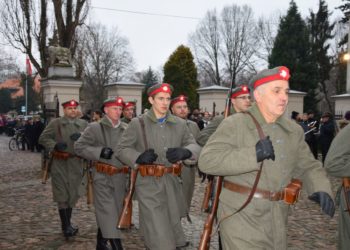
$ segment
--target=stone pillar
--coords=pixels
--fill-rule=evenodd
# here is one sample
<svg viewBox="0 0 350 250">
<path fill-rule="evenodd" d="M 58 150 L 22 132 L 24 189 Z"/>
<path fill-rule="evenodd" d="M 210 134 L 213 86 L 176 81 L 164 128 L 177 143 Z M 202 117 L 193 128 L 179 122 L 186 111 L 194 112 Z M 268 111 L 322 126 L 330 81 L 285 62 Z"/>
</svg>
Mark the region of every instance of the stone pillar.
<svg viewBox="0 0 350 250">
<path fill-rule="evenodd" d="M 63 109 L 61 105 L 64 102 L 73 99 L 77 100 L 79 103 L 79 90 L 82 84 L 82 80 L 77 80 L 74 76 L 74 69 L 70 66 L 53 66 L 49 68 L 48 78 L 41 79 L 41 90 L 43 94 L 43 101 L 45 105 L 46 109 L 56 109 L 56 98 L 58 98 L 59 104 L 59 116 L 63 116 Z"/>
<path fill-rule="evenodd" d="M 136 99 L 136 115 L 138 115 L 142 113 L 142 92 L 145 87 L 145 84 L 141 83 L 131 82 L 116 82 L 106 85 L 105 87 L 107 90 L 107 94 L 108 98 L 120 96 L 121 97 L 126 101 L 135 101 Z"/>
<path fill-rule="evenodd" d="M 220 114 L 224 111 L 225 107 L 226 100 L 229 89 L 229 88 L 216 85 L 211 85 L 213 86 L 205 87 L 197 89 L 197 93 L 199 94 L 199 107 L 203 112 L 206 111 L 212 113 L 213 109 L 213 103 L 215 102 L 216 106 L 215 108 L 215 112 L 219 112 Z"/>
</svg>

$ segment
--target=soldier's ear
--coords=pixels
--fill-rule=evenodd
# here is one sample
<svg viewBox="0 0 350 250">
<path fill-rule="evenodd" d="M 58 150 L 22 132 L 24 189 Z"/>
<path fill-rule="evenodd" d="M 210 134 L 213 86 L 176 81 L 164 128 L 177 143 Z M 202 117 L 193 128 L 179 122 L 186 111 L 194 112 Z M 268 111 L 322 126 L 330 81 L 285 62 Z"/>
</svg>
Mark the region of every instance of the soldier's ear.
<svg viewBox="0 0 350 250">
<path fill-rule="evenodd" d="M 153 106 L 154 100 L 153 96 L 149 96 L 148 99 L 148 100 Z"/>
</svg>

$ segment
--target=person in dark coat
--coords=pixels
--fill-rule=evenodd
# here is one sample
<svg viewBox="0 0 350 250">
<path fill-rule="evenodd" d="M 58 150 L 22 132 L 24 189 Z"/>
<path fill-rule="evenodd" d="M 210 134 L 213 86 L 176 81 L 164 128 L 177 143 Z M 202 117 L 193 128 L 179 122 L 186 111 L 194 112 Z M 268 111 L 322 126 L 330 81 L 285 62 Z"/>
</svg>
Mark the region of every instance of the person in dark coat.
<svg viewBox="0 0 350 250">
<path fill-rule="evenodd" d="M 29 117 L 24 127 L 24 133 L 27 144 L 27 148 L 32 152 L 34 152 L 35 138 L 35 127 L 33 121 L 34 120 L 30 117 Z"/>
<path fill-rule="evenodd" d="M 33 143 L 33 148 L 35 148 L 37 152 L 41 152 L 42 148 L 42 147 L 38 142 L 39 138 L 45 127 L 43 123 L 40 118 L 41 117 L 36 117 L 32 119 L 34 120 L 33 124 L 34 128 Z"/>
<path fill-rule="evenodd" d="M 332 141 L 336 134 L 336 129 L 332 114 L 330 112 L 326 112 L 322 115 L 321 120 L 320 131 L 319 142 L 321 149 L 322 158 L 322 162 L 324 162 Z"/>
</svg>

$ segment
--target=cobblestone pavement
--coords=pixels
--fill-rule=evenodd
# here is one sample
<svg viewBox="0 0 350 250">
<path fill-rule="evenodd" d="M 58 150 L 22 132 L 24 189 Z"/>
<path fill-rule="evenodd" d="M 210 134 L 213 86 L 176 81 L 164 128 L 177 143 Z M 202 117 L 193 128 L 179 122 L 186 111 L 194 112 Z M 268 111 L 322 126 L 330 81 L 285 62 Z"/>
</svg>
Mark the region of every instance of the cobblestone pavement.
<svg viewBox="0 0 350 250">
<path fill-rule="evenodd" d="M 90 250 L 95 249 L 96 239 L 96 225 L 93 207 L 86 204 L 86 197 L 82 197 L 73 211 L 72 219 L 74 223 L 79 226 L 79 232 L 77 236 L 67 242 L 60 231 L 60 224 L 56 205 L 52 201 L 51 186 L 50 179 L 46 185 L 41 184 L 40 154 L 26 151 L 9 151 L 8 146 L 9 137 L 0 134 L 0 235 L 0 249 L 55 249 L 64 250 L 68 249 L 81 250 L 85 249 Z M 338 211 L 333 219 L 321 214 L 319 206 L 308 200 L 303 193 L 302 198 L 293 208 L 289 217 L 288 238 L 288 249 L 336 249 L 336 232 Z M 191 209 L 192 224 L 183 221 L 185 232 L 192 245 L 187 249 L 197 249 L 206 215 L 199 212 L 205 186 L 196 178 L 195 195 Z M 138 233 L 137 202 L 133 212 L 135 227 L 123 234 L 123 240 L 124 248 L 128 250 L 144 249 L 143 241 Z M 217 235 L 215 235 L 210 249 L 218 249 Z M 332 179 L 334 190 L 340 181 Z"/>
</svg>

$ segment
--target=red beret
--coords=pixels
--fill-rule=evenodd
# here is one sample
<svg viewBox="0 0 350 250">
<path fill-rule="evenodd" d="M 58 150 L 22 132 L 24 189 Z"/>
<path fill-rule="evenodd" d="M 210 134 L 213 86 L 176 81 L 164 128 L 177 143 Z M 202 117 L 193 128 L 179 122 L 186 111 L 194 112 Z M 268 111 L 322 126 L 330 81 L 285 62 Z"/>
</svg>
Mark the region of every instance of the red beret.
<svg viewBox="0 0 350 250">
<path fill-rule="evenodd" d="M 232 98 L 236 98 L 236 97 L 241 95 L 244 94 L 249 94 L 250 92 L 250 90 L 248 86 L 246 85 L 241 85 L 232 90 L 231 97 Z"/>
<path fill-rule="evenodd" d="M 170 102 L 170 106 L 173 106 L 175 103 L 183 101 L 187 102 L 188 98 L 186 96 L 182 95 L 181 95 L 177 97 L 172 99 L 171 104 Z"/>
<path fill-rule="evenodd" d="M 68 101 L 67 101 L 63 103 L 62 104 L 63 108 L 70 107 L 76 107 L 80 104 L 78 102 L 73 99 Z"/>
<path fill-rule="evenodd" d="M 288 81 L 290 77 L 289 69 L 287 67 L 283 66 L 279 66 L 272 69 L 267 69 L 263 70 L 256 75 L 256 76 L 252 78 L 250 82 L 250 86 L 254 89 L 261 85 L 271 81 L 282 80 Z"/>
<path fill-rule="evenodd" d="M 115 98 L 110 98 L 104 101 L 103 106 L 103 107 L 118 106 L 124 107 L 124 102 L 122 97 L 117 97 Z"/>
<path fill-rule="evenodd" d="M 129 102 L 125 102 L 124 107 L 125 108 L 131 107 L 132 106 L 136 106 L 136 102 L 134 101 L 127 101 Z"/>
<path fill-rule="evenodd" d="M 147 91 L 148 96 L 152 96 L 158 93 L 162 92 L 169 93 L 171 96 L 173 89 L 173 88 L 170 84 L 166 83 L 161 83 L 163 84 L 156 84 L 150 87 Z"/>
</svg>

